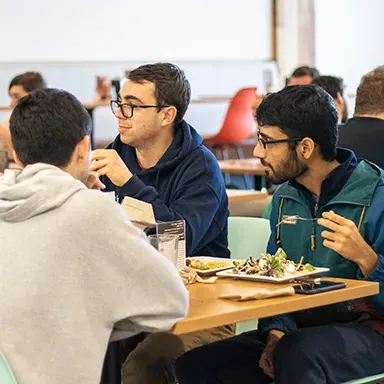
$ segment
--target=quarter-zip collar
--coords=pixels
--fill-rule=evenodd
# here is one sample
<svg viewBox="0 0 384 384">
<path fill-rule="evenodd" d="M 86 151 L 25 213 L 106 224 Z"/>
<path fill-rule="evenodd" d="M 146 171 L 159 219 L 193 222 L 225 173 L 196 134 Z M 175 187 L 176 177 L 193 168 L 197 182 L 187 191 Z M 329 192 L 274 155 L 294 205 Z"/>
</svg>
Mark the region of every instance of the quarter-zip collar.
<svg viewBox="0 0 384 384">
<path fill-rule="evenodd" d="M 321 193 L 317 200 L 315 199 L 313 195 L 306 187 L 295 180 L 290 181 L 288 185 L 298 190 L 303 192 L 311 204 L 312 207 L 316 203 L 318 207 L 324 206 L 336 196 L 339 194 L 348 181 L 358 164 L 357 158 L 352 151 L 345 149 L 338 149 L 336 159 L 339 163 L 339 166 L 332 170 L 324 180 L 321 187 Z"/>
</svg>

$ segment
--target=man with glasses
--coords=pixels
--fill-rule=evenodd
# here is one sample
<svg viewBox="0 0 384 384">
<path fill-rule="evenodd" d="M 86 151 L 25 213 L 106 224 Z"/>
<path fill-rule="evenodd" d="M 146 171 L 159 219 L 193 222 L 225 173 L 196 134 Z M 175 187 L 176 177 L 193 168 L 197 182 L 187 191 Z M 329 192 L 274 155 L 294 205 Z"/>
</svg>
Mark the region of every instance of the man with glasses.
<svg viewBox="0 0 384 384">
<path fill-rule="evenodd" d="M 185 219 L 187 227 L 187 256 L 200 255 L 222 257 L 229 257 L 227 238 L 227 222 L 228 212 L 226 191 L 217 161 L 210 151 L 202 145 L 202 137 L 183 118 L 190 101 L 190 86 L 183 71 L 173 64 L 165 63 L 149 64 L 130 71 L 128 79 L 120 90 L 118 100 L 111 101 L 111 108 L 117 119 L 119 134 L 106 150 L 94 150 L 92 170 L 97 171 L 106 187 L 105 191 L 115 191 L 120 201 L 127 196 L 152 204 L 156 219 L 160 221 L 169 221 Z"/>
<path fill-rule="evenodd" d="M 115 191 L 121 203 L 125 195 L 151 204 L 156 219 L 164 222 L 184 219 L 186 223 L 186 252 L 188 256 L 201 255 L 229 258 L 227 235 L 228 208 L 226 190 L 218 164 L 212 153 L 203 145 L 201 136 L 183 118 L 189 104 L 191 92 L 189 83 L 183 71 L 175 65 L 168 63 L 157 63 L 139 67 L 129 72 L 127 81 L 120 90 L 118 100 L 111 101 L 111 108 L 117 119 L 119 135 L 107 149 L 93 151 L 93 159 L 92 170 L 98 172 L 108 191 Z M 171 345 L 170 335 L 149 335 L 129 356 L 123 371 L 123 382 L 136 383 L 159 382 L 173 358 L 190 348 L 232 336 L 234 332 L 234 326 L 227 326 L 183 336 Z M 164 370 L 160 373 L 158 368 L 163 366 Z M 130 352 L 127 346 L 124 353 Z"/>
<path fill-rule="evenodd" d="M 271 181 L 281 185 L 274 194 L 271 218 L 271 234 L 267 251 L 273 255 L 280 246 L 286 251 L 288 258 L 297 262 L 304 256 L 304 263 L 330 268 L 330 276 L 344 278 L 384 282 L 384 172 L 376 165 L 363 160 L 358 161 L 352 151 L 336 148 L 338 135 L 337 112 L 330 95 L 317 85 L 291 86 L 266 96 L 257 111 L 256 118 L 259 129 L 254 155 L 260 159 Z M 233 384 L 237 383 L 314 384 L 336 384 L 384 372 L 384 293 L 362 300 L 332 305 L 259 320 L 259 329 L 187 352 L 175 364 L 179 384 Z M 307 220 L 283 220 L 290 216 L 298 216 Z"/>
</svg>

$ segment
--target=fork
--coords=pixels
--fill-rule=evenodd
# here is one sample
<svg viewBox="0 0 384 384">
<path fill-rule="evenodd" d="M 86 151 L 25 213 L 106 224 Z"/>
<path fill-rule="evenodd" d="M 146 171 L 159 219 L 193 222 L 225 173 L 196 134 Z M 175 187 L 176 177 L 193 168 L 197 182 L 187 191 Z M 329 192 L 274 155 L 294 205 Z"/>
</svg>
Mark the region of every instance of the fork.
<svg viewBox="0 0 384 384">
<path fill-rule="evenodd" d="M 293 215 L 285 218 L 279 222 L 276 226 L 277 227 L 281 225 L 282 224 L 284 224 L 288 223 L 293 220 L 311 221 L 316 221 L 319 219 L 317 218 L 304 218 L 297 215 Z"/>
</svg>

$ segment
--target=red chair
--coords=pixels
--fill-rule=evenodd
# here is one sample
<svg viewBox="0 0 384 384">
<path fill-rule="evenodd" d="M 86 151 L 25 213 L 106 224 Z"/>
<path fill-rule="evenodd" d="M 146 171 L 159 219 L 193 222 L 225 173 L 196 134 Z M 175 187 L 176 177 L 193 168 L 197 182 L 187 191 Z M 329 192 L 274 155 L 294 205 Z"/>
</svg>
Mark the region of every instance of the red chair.
<svg viewBox="0 0 384 384">
<path fill-rule="evenodd" d="M 221 152 L 221 157 L 224 161 L 229 159 L 228 148 L 233 148 L 236 152 L 239 159 L 244 159 L 243 148 L 239 145 L 249 138 L 252 133 L 254 118 L 252 112 L 252 104 L 256 96 L 256 87 L 240 89 L 231 100 L 222 126 L 217 134 L 213 136 L 204 138 L 204 143 L 210 143 L 217 159 L 218 152 Z M 230 184 L 230 177 L 226 173 L 225 178 L 227 184 Z"/>
</svg>

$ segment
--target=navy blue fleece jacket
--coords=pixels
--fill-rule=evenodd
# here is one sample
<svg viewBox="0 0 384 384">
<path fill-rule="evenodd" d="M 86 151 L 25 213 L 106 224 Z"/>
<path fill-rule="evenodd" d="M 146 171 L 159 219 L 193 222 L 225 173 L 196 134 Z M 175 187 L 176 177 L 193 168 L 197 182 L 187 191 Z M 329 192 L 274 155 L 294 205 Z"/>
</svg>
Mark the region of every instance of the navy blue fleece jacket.
<svg viewBox="0 0 384 384">
<path fill-rule="evenodd" d="M 227 234 L 228 206 L 226 191 L 222 176 L 216 158 L 202 143 L 202 137 L 187 123 L 183 121 L 175 127 L 175 136 L 171 145 L 154 167 L 143 170 L 138 164 L 134 148 L 121 142 L 119 135 L 107 148 L 116 150 L 134 176 L 127 183 L 120 188 L 116 186 L 106 177 L 102 177 L 102 181 L 106 186 L 105 191 L 115 191 L 120 201 L 127 196 L 152 204 L 156 220 L 163 222 L 184 219 L 186 223 L 186 230 L 187 256 L 199 255 L 204 256 L 229 257 Z"/>
</svg>

